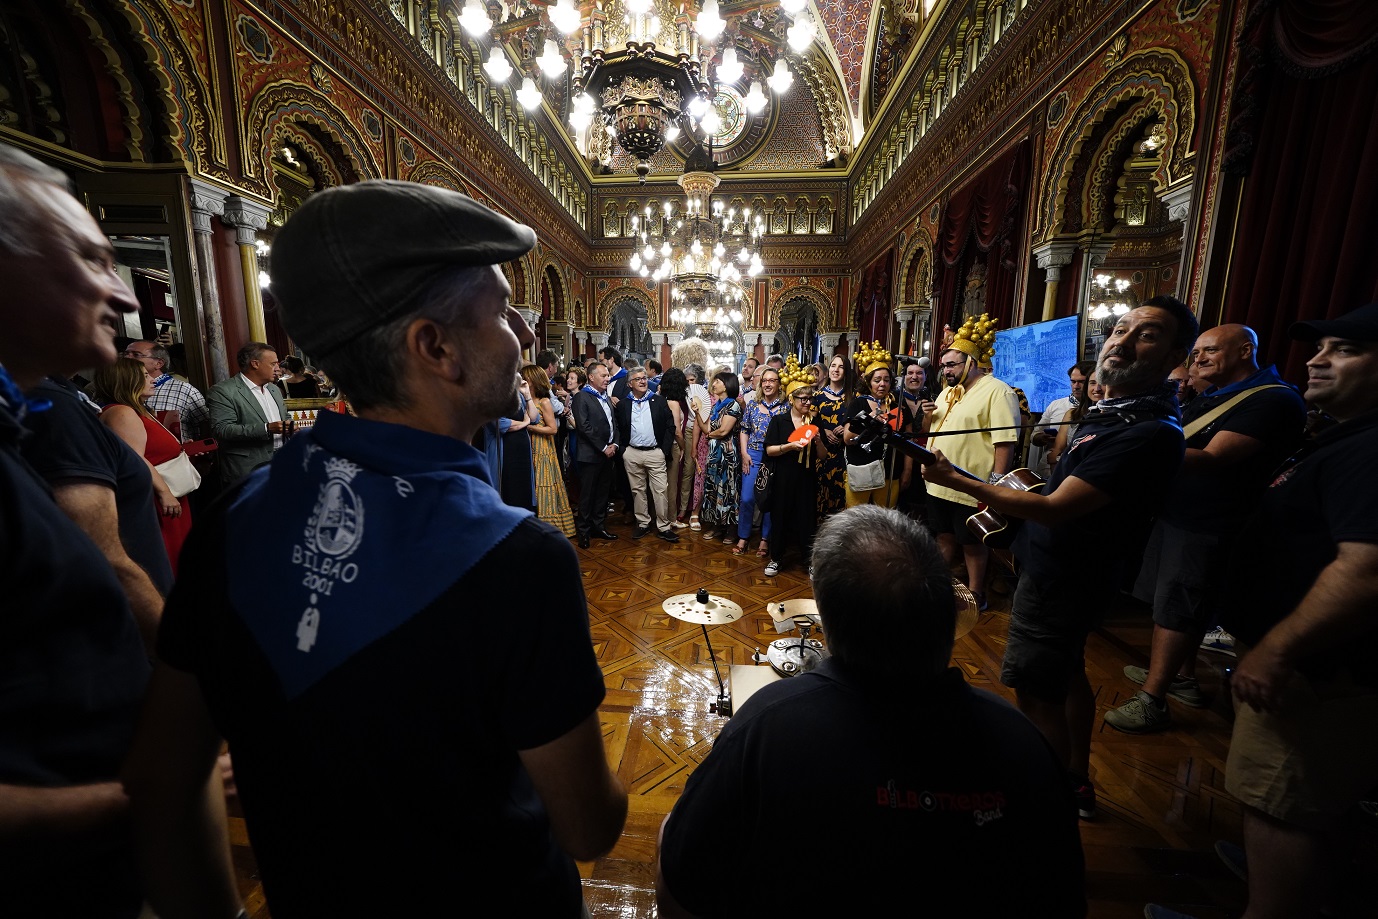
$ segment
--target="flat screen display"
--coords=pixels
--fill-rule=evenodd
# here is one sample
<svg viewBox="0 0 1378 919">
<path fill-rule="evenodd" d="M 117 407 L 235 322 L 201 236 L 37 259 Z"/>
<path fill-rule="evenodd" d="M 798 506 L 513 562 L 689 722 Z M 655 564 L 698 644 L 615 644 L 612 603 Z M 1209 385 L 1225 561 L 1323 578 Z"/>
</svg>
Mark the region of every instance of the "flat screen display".
<svg viewBox="0 0 1378 919">
<path fill-rule="evenodd" d="M 996 331 L 993 375 L 1007 384 L 1025 392 L 1032 413 L 1041 414 L 1050 402 L 1070 394 L 1067 370 L 1078 361 L 1078 315 Z"/>
</svg>

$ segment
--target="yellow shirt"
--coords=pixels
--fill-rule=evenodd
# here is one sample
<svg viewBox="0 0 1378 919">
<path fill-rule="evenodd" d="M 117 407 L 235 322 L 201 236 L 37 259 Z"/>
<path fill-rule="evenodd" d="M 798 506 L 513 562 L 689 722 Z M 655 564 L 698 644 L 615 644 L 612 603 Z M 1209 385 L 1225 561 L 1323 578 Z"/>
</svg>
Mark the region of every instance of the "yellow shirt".
<svg viewBox="0 0 1378 919">
<path fill-rule="evenodd" d="M 937 406 L 930 428 L 930 435 L 945 429 L 952 431 L 976 428 L 1007 427 L 1020 423 L 1018 398 L 1012 388 L 987 373 L 968 387 L 959 401 L 949 405 L 950 389 L 944 389 L 935 399 Z M 994 445 L 1018 441 L 1020 431 L 1012 429 L 929 438 L 928 448 L 940 450 L 955 465 L 987 481 L 994 468 Z M 926 486 L 928 494 L 953 502 L 975 507 L 978 503 L 974 497 L 929 482 Z"/>
</svg>

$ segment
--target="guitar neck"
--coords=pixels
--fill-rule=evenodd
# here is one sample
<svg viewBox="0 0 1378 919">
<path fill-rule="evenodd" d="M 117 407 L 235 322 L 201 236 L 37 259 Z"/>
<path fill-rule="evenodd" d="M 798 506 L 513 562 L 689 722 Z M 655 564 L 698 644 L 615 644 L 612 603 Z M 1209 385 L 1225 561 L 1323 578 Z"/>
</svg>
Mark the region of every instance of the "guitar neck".
<svg viewBox="0 0 1378 919">
<path fill-rule="evenodd" d="M 896 432 L 887 430 L 885 440 L 916 460 L 922 465 L 930 465 L 936 462 L 936 456 L 926 448 Z M 985 483 L 987 480 L 970 472 L 955 464 L 951 464 L 954 471 L 974 481 Z"/>
</svg>

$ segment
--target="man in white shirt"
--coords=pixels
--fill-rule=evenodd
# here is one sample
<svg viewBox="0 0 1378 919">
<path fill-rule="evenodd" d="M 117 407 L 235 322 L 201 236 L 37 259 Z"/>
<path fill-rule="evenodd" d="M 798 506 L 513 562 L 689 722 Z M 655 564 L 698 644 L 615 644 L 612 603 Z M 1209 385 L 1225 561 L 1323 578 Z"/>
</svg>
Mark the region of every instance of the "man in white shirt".
<svg viewBox="0 0 1378 919">
<path fill-rule="evenodd" d="M 212 431 L 219 443 L 219 460 L 222 485 L 231 485 L 258 466 L 269 461 L 273 453 L 282 446 L 287 415 L 280 390 L 271 384 L 278 366 L 278 358 L 272 346 L 262 342 L 251 342 L 241 347 L 236 356 L 241 373 L 212 387 L 207 400 Z"/>
<path fill-rule="evenodd" d="M 1048 454 L 1056 438 L 1057 426 L 1071 409 L 1085 400 L 1087 382 L 1095 367 L 1095 361 L 1081 361 L 1067 370 L 1072 392 L 1069 397 L 1063 397 L 1050 402 L 1042 414 L 1031 439 L 1030 452 L 1027 467 L 1046 481 L 1050 476 Z"/>
</svg>

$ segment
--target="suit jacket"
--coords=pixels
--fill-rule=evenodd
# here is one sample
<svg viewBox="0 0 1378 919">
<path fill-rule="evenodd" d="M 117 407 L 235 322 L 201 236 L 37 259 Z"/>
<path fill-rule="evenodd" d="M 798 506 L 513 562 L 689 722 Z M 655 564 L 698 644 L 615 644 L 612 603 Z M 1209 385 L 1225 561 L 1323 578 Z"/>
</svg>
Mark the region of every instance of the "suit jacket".
<svg viewBox="0 0 1378 919">
<path fill-rule="evenodd" d="M 228 486 L 271 459 L 273 454 L 273 435 L 266 430 L 267 420 L 261 407 L 239 374 L 213 386 L 206 397 L 212 433 L 219 443 L 218 453 L 222 483 Z M 288 417 L 281 393 L 277 387 L 269 385 L 266 389 L 276 403 L 280 418 L 285 421 Z"/>
<path fill-rule="evenodd" d="M 573 409 L 577 435 L 577 462 L 591 462 L 612 461 L 603 452 L 610 439 L 610 428 L 599 399 L 582 388 L 573 398 Z M 625 441 L 616 441 L 619 453 L 625 445 Z"/>
<path fill-rule="evenodd" d="M 674 439 L 674 420 L 668 404 L 664 398 L 654 394 L 649 401 L 653 432 L 658 446 L 665 455 L 667 463 L 670 462 Z M 619 444 L 631 445 L 631 423 L 633 400 L 630 394 L 614 407 L 614 417 L 617 427 Z"/>
</svg>

